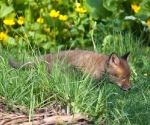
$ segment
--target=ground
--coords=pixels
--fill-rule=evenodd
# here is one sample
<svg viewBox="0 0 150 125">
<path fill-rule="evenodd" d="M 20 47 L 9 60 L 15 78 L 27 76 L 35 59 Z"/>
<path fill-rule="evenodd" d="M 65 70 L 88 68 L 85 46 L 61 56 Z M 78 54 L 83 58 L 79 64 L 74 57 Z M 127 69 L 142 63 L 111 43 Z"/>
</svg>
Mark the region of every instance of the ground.
<svg viewBox="0 0 150 125">
<path fill-rule="evenodd" d="M 6 106 L 5 98 L 1 97 L 0 98 L 0 125 L 17 125 L 15 124 L 24 125 L 50 125 L 61 124 L 65 124 L 69 125 L 70 124 L 79 125 L 83 125 L 88 124 L 88 120 L 89 118 L 80 114 L 80 113 L 72 115 L 66 113 L 65 110 L 60 107 L 60 105 L 54 106 L 55 104 L 55 102 L 52 104 L 48 106 L 43 108 L 39 108 L 34 111 L 34 115 L 30 117 L 26 112 L 29 110 L 27 108 L 16 105 L 11 106 L 11 109 L 9 109 L 8 103 Z"/>
</svg>

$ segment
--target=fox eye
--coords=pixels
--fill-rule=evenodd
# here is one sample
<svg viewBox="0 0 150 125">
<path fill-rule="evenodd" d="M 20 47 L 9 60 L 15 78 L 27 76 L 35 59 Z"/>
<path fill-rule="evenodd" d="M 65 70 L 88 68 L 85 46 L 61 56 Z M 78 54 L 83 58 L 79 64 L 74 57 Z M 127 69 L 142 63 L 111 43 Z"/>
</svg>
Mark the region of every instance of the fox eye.
<svg viewBox="0 0 150 125">
<path fill-rule="evenodd" d="M 121 76 L 121 77 L 115 74 L 112 74 L 112 76 L 119 78 L 121 80 L 125 79 L 126 76 Z"/>
<path fill-rule="evenodd" d="M 114 77 L 119 77 L 115 74 L 110 74 Z"/>
<path fill-rule="evenodd" d="M 121 76 L 123 77 L 119 77 L 121 81 L 122 80 L 125 79 L 125 76 Z"/>
</svg>

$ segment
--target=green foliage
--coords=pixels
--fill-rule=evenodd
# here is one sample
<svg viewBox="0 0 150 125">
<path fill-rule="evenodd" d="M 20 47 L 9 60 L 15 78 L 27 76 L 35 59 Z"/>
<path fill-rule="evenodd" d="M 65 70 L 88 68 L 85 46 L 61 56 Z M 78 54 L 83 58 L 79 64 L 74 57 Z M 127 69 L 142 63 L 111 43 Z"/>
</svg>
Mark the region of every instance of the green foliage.
<svg viewBox="0 0 150 125">
<path fill-rule="evenodd" d="M 84 74 L 79 74 L 79 72 L 72 69 L 68 70 L 70 67 L 62 64 L 62 68 L 58 62 L 53 65 L 52 74 L 47 74 L 46 66 L 37 64 L 34 68 L 23 71 L 20 69 L 17 70 L 12 68 L 8 65 L 7 56 L 11 57 L 18 61 L 25 60 L 33 60 L 28 52 L 24 49 L 19 53 L 17 49 L 13 50 L 7 51 L 0 46 L 0 68 L 1 66 L 0 73 L 0 95 L 6 99 L 9 110 L 13 110 L 12 104 L 15 104 L 27 107 L 27 112 L 30 116 L 34 113 L 34 109 L 40 107 L 44 107 L 51 104 L 55 103 L 55 105 L 61 105 L 63 108 L 70 107 L 69 111 L 72 114 L 80 112 L 90 117 L 91 119 L 90 124 L 99 124 L 103 123 L 108 124 L 123 124 L 127 125 L 134 124 L 149 124 L 150 110 L 149 104 L 150 102 L 150 84 L 149 86 L 150 78 L 150 68 L 149 64 L 150 60 L 149 55 L 149 47 L 144 47 L 140 38 L 136 38 L 131 32 L 125 33 L 119 33 L 109 34 L 102 39 L 102 44 L 98 50 L 99 52 L 104 53 L 110 55 L 112 51 L 117 53 L 118 55 L 122 55 L 129 51 L 131 52 L 129 58 L 129 62 L 132 72 L 130 81 L 131 85 L 131 91 L 122 91 L 115 85 L 111 84 L 107 81 L 101 81 L 97 86 L 88 75 Z"/>
<path fill-rule="evenodd" d="M 119 9 L 120 9 L 120 4 L 126 1 L 127 0 L 114 0 L 116 1 L 112 0 L 104 0 L 103 2 L 103 6 L 108 10 L 112 12 L 118 11 L 116 10 Z"/>
<path fill-rule="evenodd" d="M 91 15 L 93 19 L 96 19 L 103 18 L 107 17 L 111 15 L 111 11 L 110 13 L 106 8 L 103 7 L 103 1 L 101 0 L 95 0 L 93 1 L 89 0 L 85 0 L 84 3 L 84 4 L 90 15 L 90 17 Z"/>
<path fill-rule="evenodd" d="M 117 32 L 123 31 L 127 29 L 131 29 L 132 31 L 136 32 L 135 35 L 139 35 L 143 30 L 145 35 L 144 36 L 148 44 L 150 39 L 149 26 L 149 16 L 150 18 L 149 10 L 150 2 L 146 0 L 141 1 L 137 0 L 96 0 L 92 1 L 90 0 L 80 1 L 68 0 L 60 0 L 56 1 L 54 0 L 50 1 L 28 0 L 20 0 L 8 1 L 2 0 L 0 3 L 0 29 L 1 33 L 5 33 L 7 36 L 5 40 L 3 34 L 0 37 L 0 41 L 2 41 L 2 45 L 5 46 L 15 48 L 13 47 L 26 48 L 39 48 L 43 50 L 47 50 L 54 51 L 59 49 L 80 48 L 92 47 L 93 37 L 95 40 L 95 34 L 101 33 L 100 40 L 103 35 L 107 32 Z M 51 17 L 49 13 L 53 10 L 59 11 L 59 15 L 65 15 L 68 17 L 64 20 L 60 19 L 60 17 Z M 8 20 L 6 19 L 11 18 L 16 24 L 9 24 L 4 23 L 4 20 Z M 93 27 L 96 21 L 95 31 L 91 39 L 91 34 L 93 31 Z M 102 31 L 104 33 L 96 32 L 98 31 Z M 95 42 L 99 44 L 99 40 Z M 136 5 L 133 8 L 132 5 Z"/>
<path fill-rule="evenodd" d="M 13 5 L 8 6 L 4 3 L 1 1 L 0 2 L 1 7 L 0 10 L 0 18 L 2 18 L 6 16 L 14 10 L 12 6 Z"/>
<path fill-rule="evenodd" d="M 81 112 L 91 117 L 91 124 L 139 124 L 149 124 L 149 108 L 150 99 L 149 92 L 150 88 L 149 83 L 150 68 L 149 63 L 150 48 L 142 44 L 146 41 L 148 44 L 150 40 L 150 2 L 147 0 L 86 0 L 80 0 L 80 5 L 78 0 L 53 0 L 49 1 L 33 0 L 0 0 L 0 39 L 1 43 L 0 48 L 0 75 L 0 96 L 4 96 L 9 105 L 10 103 L 17 104 L 25 106 L 29 108 L 28 112 L 30 116 L 36 107 L 44 107 L 54 102 L 54 101 L 64 107 L 70 106 L 71 113 Z M 28 60 L 32 58 L 28 55 L 35 55 L 36 50 L 55 51 L 59 49 L 88 48 L 92 48 L 95 43 L 96 45 L 94 49 L 102 53 L 109 54 L 115 51 L 118 55 L 122 55 L 129 51 L 131 52 L 129 60 L 132 73 L 131 76 L 131 82 L 132 90 L 127 92 L 123 92 L 113 85 L 110 84 L 106 81 L 101 81 L 99 86 L 95 86 L 90 78 L 84 74 L 80 75 L 74 71 L 71 75 L 69 71 L 64 71 L 56 64 L 53 68 L 53 72 L 48 79 L 46 72 L 46 67 L 38 65 L 33 69 L 25 71 L 12 69 L 7 65 L 6 57 L 11 56 L 21 60 L 21 59 Z M 59 15 L 65 15 L 69 18 L 63 20 L 58 17 L 50 16 L 50 13 L 53 9 L 59 11 Z M 31 49 L 33 53 L 26 52 L 27 49 Z M 135 5 L 133 9 L 132 5 Z M 13 20 L 8 20 L 8 18 Z"/>
</svg>

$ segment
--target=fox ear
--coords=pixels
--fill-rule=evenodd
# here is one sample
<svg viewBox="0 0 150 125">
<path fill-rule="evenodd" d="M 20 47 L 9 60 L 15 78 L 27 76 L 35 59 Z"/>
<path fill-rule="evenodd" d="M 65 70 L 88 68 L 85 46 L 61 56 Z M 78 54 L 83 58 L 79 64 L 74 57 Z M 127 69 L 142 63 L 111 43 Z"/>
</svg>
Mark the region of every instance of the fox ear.
<svg viewBox="0 0 150 125">
<path fill-rule="evenodd" d="M 112 53 L 109 58 L 109 63 L 110 65 L 115 66 L 120 64 L 120 60 L 118 56 L 114 53 Z"/>
<path fill-rule="evenodd" d="M 126 53 L 125 55 L 121 56 L 123 59 L 128 60 L 130 53 L 131 52 Z"/>
</svg>

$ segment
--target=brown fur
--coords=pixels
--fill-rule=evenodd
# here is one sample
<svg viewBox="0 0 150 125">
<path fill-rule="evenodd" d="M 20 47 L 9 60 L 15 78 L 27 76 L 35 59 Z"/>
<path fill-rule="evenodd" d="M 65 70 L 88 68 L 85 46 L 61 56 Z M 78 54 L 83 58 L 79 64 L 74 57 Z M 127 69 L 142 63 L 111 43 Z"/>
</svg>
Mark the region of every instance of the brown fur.
<svg viewBox="0 0 150 125">
<path fill-rule="evenodd" d="M 130 88 L 129 77 L 130 79 L 130 68 L 128 64 L 128 59 L 129 53 L 128 53 L 123 56 L 119 57 L 114 53 L 113 53 L 109 56 L 97 53 L 97 52 L 82 50 L 70 50 L 68 51 L 63 51 L 55 53 L 49 54 L 44 55 L 40 57 L 38 57 L 38 62 L 45 60 L 48 71 L 49 72 L 51 72 L 52 64 L 56 63 L 57 60 L 66 64 L 70 64 L 74 66 L 75 68 L 80 69 L 81 72 L 89 73 L 91 77 L 95 78 L 96 80 L 100 80 L 106 73 L 108 76 L 109 81 L 117 84 L 121 89 L 125 90 L 129 90 Z M 14 61 L 10 58 L 9 57 L 9 62 L 12 67 L 17 68 L 27 68 L 30 66 L 34 65 L 34 62 L 23 63 L 19 63 Z"/>
</svg>

